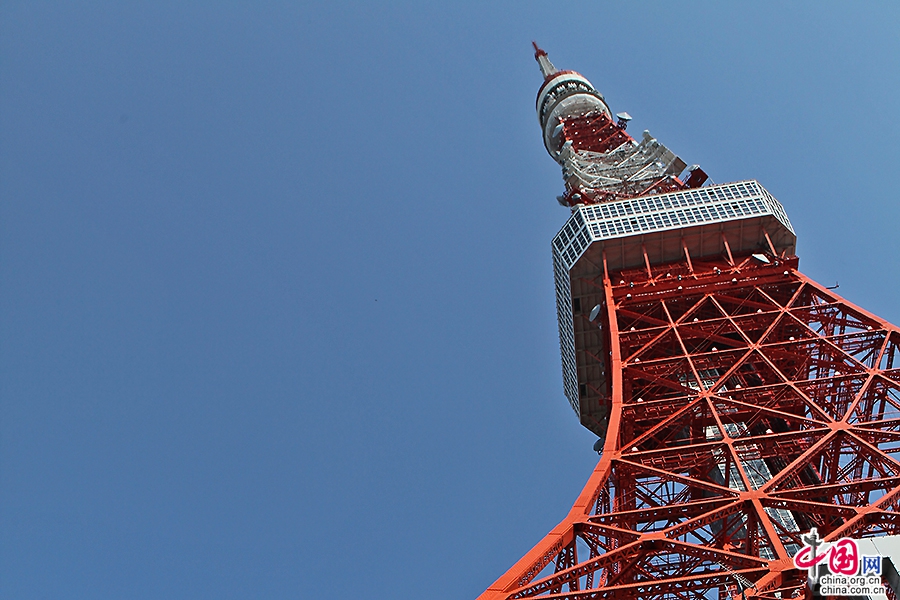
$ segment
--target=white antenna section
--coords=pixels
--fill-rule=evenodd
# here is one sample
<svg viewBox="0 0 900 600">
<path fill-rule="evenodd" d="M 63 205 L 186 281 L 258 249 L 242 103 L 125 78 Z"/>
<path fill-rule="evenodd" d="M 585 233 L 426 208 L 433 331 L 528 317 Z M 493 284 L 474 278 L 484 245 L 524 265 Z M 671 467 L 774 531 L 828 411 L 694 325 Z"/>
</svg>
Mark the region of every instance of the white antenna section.
<svg viewBox="0 0 900 600">
<path fill-rule="evenodd" d="M 533 46 L 535 50 L 535 58 L 539 65 L 541 72 L 545 79 L 546 79 L 559 71 L 550 61 L 546 52 L 542 49 L 533 41 Z"/>
</svg>

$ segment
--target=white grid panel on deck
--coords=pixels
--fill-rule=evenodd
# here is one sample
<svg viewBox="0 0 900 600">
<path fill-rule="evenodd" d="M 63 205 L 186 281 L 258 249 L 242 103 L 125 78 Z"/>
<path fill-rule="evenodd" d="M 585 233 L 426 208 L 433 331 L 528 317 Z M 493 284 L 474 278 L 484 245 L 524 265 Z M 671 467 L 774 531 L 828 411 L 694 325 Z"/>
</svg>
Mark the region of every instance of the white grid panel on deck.
<svg viewBox="0 0 900 600">
<path fill-rule="evenodd" d="M 573 314 L 569 273 L 568 269 L 560 258 L 554 254 L 554 274 L 556 293 L 560 342 L 560 350 L 562 365 L 564 392 L 577 415 L 579 412 L 579 400 L 575 348 Z"/>
<path fill-rule="evenodd" d="M 554 254 L 562 258 L 567 268 L 571 268 L 591 242 L 601 240 L 682 228 L 697 225 L 734 220 L 771 214 L 793 233 L 793 229 L 782 206 L 755 180 L 705 187 L 582 207 L 575 211 L 553 241 Z"/>
</svg>

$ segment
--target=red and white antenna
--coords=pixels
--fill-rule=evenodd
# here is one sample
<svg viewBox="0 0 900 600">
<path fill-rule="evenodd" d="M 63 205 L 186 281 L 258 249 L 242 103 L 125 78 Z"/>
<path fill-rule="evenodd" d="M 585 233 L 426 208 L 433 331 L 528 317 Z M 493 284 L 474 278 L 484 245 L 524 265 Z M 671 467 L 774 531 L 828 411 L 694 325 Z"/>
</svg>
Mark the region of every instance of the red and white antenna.
<svg viewBox="0 0 900 600">
<path fill-rule="evenodd" d="M 559 71 L 550 61 L 546 52 L 538 46 L 534 40 L 532 43 L 535 50 L 534 56 L 539 65 L 542 75 L 547 79 Z"/>
<path fill-rule="evenodd" d="M 706 178 L 702 171 L 693 173 L 686 183 L 678 178 L 686 163 L 645 131 L 639 142 L 624 131 L 632 117 L 626 112 L 617 113 L 615 122 L 605 98 L 585 77 L 574 71 L 557 69 L 550 61 L 545 51 L 534 43 L 536 60 L 545 79 L 538 92 L 536 107 L 543 134 L 544 145 L 550 155 L 561 165 L 566 186 L 566 193 L 558 198 L 561 204 L 571 207 L 633 197 L 650 193 L 659 193 L 700 186 Z"/>
</svg>

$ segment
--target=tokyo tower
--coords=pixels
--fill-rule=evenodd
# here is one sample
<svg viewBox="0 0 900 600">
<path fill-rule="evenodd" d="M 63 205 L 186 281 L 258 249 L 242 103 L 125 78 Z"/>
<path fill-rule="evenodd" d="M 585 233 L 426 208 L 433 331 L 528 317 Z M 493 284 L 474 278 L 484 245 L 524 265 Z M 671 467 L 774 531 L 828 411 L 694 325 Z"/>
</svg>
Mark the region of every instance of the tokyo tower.
<svg viewBox="0 0 900 600">
<path fill-rule="evenodd" d="M 813 527 L 825 541 L 898 535 L 900 521 L 900 329 L 854 305 L 799 272 L 795 233 L 782 205 L 755 180 L 709 185 L 702 169 L 687 164 L 645 131 L 639 140 L 626 133 L 628 113 L 613 116 L 603 96 L 580 73 L 557 70 L 536 44 L 534 53 L 544 79 L 537 96 L 537 111 L 547 152 L 561 165 L 566 190 L 558 199 L 572 214 L 552 242 L 564 391 L 581 424 L 598 436 L 599 462 L 565 519 L 479 597 L 483 600 L 531 598 L 578 599 L 810 598 L 808 575 L 791 561 Z"/>
</svg>

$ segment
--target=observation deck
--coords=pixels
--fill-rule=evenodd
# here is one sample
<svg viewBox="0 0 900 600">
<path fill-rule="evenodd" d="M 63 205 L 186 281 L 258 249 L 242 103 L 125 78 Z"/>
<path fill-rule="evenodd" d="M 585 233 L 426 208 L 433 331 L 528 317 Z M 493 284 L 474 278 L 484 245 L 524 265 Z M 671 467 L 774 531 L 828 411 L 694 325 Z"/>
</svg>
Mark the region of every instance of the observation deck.
<svg viewBox="0 0 900 600">
<path fill-rule="evenodd" d="M 652 279 L 652 268 L 665 264 L 724 256 L 730 258 L 756 254 L 760 261 L 788 260 L 795 256 L 796 236 L 783 206 L 757 181 L 749 180 L 626 199 L 605 203 L 577 206 L 552 243 L 564 391 L 581 424 L 604 438 L 608 413 L 608 335 L 589 318 L 593 307 L 604 305 L 603 278 L 627 270 L 644 268 L 644 280 Z M 672 273 L 671 281 L 642 283 L 659 293 L 670 286 L 679 291 L 690 283 L 692 273 Z M 722 273 L 723 282 L 731 281 L 731 275 Z"/>
</svg>

